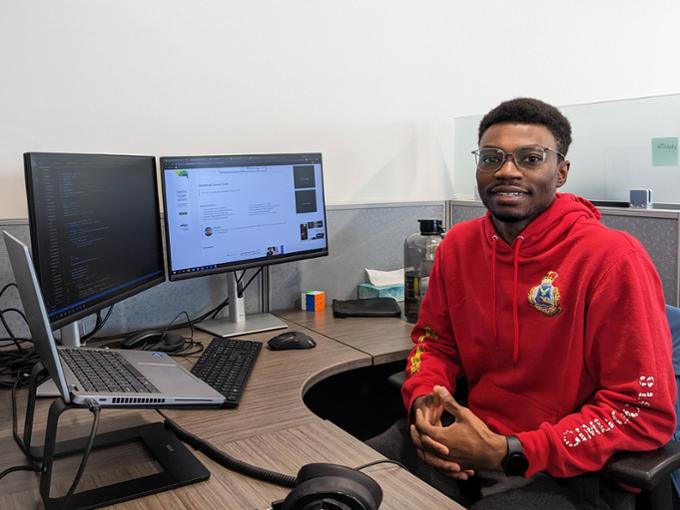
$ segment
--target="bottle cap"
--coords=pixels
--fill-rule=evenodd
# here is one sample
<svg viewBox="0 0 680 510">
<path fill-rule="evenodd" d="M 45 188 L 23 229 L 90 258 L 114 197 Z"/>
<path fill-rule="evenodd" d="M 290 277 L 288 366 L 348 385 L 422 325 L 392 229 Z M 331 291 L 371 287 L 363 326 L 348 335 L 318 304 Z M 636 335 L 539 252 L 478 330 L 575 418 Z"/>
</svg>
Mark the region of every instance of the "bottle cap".
<svg viewBox="0 0 680 510">
<path fill-rule="evenodd" d="M 442 221 L 437 219 L 419 219 L 418 221 L 420 225 L 420 234 L 425 235 L 438 235 L 443 233 Z"/>
</svg>

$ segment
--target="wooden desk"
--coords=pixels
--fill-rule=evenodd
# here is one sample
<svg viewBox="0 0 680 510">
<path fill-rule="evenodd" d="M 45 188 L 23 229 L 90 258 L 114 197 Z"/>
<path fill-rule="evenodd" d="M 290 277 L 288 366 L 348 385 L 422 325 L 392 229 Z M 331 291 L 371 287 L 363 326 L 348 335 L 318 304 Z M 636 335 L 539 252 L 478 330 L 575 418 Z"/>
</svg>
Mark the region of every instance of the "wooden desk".
<svg viewBox="0 0 680 510">
<path fill-rule="evenodd" d="M 405 359 L 413 346 L 410 335 L 414 325 L 397 318 L 353 318 L 337 319 L 333 317 L 332 309 L 328 306 L 323 313 L 312 313 L 300 310 L 292 310 L 276 314 L 287 321 L 312 330 L 365 353 L 371 356 L 374 364 L 382 364 Z"/>
<path fill-rule="evenodd" d="M 197 411 L 167 410 L 163 411 L 184 427 L 235 457 L 265 468 L 294 475 L 302 465 L 313 462 L 331 462 L 349 466 L 354 466 L 383 458 L 380 454 L 331 423 L 312 414 L 302 401 L 305 390 L 317 382 L 337 373 L 369 365 L 379 360 L 399 359 L 407 352 L 404 332 L 410 328 L 397 319 L 380 319 L 377 326 L 371 326 L 371 320 L 336 320 L 326 314 L 308 314 L 307 318 L 313 328 L 306 330 L 299 325 L 304 316 L 292 311 L 283 315 L 294 329 L 304 330 L 317 341 L 317 348 L 309 350 L 273 352 L 263 348 L 239 407 L 234 410 L 213 410 Z M 208 481 L 116 505 L 116 509 L 267 509 L 272 501 L 285 497 L 288 489 L 257 481 L 227 470 L 199 453 L 194 452 L 212 473 Z M 390 464 L 382 464 L 365 470 L 384 490 L 383 509 L 421 509 L 462 508 L 402 469 Z M 85 489 L 155 472 L 157 468 L 140 446 L 134 444 L 93 452 L 79 489 Z M 41 508 L 37 473 L 17 472 L 0 481 L 0 508 L 9 510 Z M 12 438 L 10 393 L 3 390 L 0 395 L 0 469 L 25 462 Z M 104 409 L 101 414 L 100 432 L 114 430 L 161 419 L 155 411 Z M 88 435 L 91 418 L 88 411 L 68 411 L 60 421 L 59 440 Z M 81 460 L 79 456 L 57 461 L 52 496 L 65 493 Z M 36 414 L 36 441 L 41 444 L 50 400 L 44 399 L 39 402 Z M 22 424 L 26 391 L 21 391 L 19 399 L 20 428 Z M 363 349 L 359 350 L 346 344 L 347 339 L 360 340 Z M 248 339 L 267 340 L 271 333 L 248 335 Z M 369 354 L 371 336 L 376 344 L 375 354 Z M 334 330 L 342 336 L 339 342 L 329 336 Z M 399 354 L 389 353 L 390 346 L 397 346 Z M 197 339 L 210 340 L 207 336 L 197 333 Z M 326 327 L 323 334 L 317 322 Z M 190 366 L 196 359 L 185 361 Z M 298 319 L 294 324 L 289 315 Z"/>
</svg>

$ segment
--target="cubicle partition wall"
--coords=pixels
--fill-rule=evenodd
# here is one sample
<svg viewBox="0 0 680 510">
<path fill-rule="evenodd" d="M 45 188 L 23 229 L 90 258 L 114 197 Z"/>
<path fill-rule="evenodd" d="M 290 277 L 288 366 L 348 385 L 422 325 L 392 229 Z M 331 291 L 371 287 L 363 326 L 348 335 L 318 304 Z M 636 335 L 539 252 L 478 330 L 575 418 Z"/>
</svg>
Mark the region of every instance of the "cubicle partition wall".
<svg viewBox="0 0 680 510">
<path fill-rule="evenodd" d="M 629 232 L 642 242 L 652 259 L 663 282 L 666 303 L 677 306 L 680 301 L 680 211 L 674 210 L 640 209 L 609 207 L 598 207 L 602 213 L 602 223 L 612 228 Z M 485 213 L 485 208 L 479 201 L 467 200 L 453 200 L 446 203 L 447 212 L 452 225 L 463 221 L 481 216 Z"/>
<path fill-rule="evenodd" d="M 330 256 L 276 265 L 263 270 L 263 276 L 255 279 L 246 293 L 246 308 L 249 313 L 269 309 L 275 311 L 299 306 L 300 292 L 308 290 L 323 290 L 328 304 L 334 299 L 355 299 L 357 285 L 365 281 L 365 269 L 392 270 L 403 267 L 403 244 L 406 237 L 418 230 L 418 218 L 444 219 L 445 203 L 440 201 L 360 205 L 328 206 L 327 211 Z M 162 328 L 184 310 L 193 318 L 219 304 L 226 296 L 226 278 L 223 274 L 175 282 L 166 282 L 117 304 L 102 334 L 112 334 L 150 327 Z M 14 220 L 0 220 L 0 230 L 7 230 L 30 245 L 27 219 Z M 14 280 L 4 244 L 0 237 L 0 288 Z M 0 299 L 0 308 L 21 307 L 16 289 L 8 289 Z M 8 312 L 6 319 L 16 335 L 27 335 L 28 331 L 18 315 Z M 87 332 L 95 322 L 90 318 L 84 321 L 84 327 Z M 7 335 L 0 324 L 0 338 Z M 185 321 L 185 317 L 178 317 L 177 322 Z M 255 270 L 249 270 L 247 277 Z"/>
<path fill-rule="evenodd" d="M 272 310 L 291 308 L 299 299 L 299 290 L 324 290 L 328 304 L 333 299 L 347 299 L 356 298 L 356 286 L 365 281 L 365 269 L 392 270 L 403 268 L 403 249 L 406 236 L 419 231 L 418 218 L 431 218 L 443 220 L 445 202 L 417 203 L 329 207 L 328 220 L 330 233 L 329 246 L 330 255 L 322 260 L 318 259 L 274 266 L 270 270 L 271 306 Z"/>
<path fill-rule="evenodd" d="M 365 281 L 365 269 L 393 270 L 403 267 L 403 242 L 408 235 L 418 230 L 417 218 L 441 218 L 447 226 L 483 215 L 485 210 L 481 202 L 469 200 L 454 200 L 445 202 L 422 202 L 387 204 L 329 206 L 328 217 L 330 256 L 278 265 L 265 269 L 263 278 L 256 278 L 246 294 L 247 311 L 290 309 L 299 305 L 300 292 L 307 290 L 324 290 L 328 304 L 334 299 L 350 299 L 355 297 L 357 285 Z M 111 334 L 149 327 L 163 327 L 179 313 L 185 310 L 192 318 L 216 305 L 226 296 L 226 279 L 224 275 L 213 276 L 176 282 L 166 282 L 116 305 L 103 334 Z M 637 210 L 624 208 L 602 207 L 603 221 L 608 226 L 629 232 L 641 240 L 652 257 L 663 282 L 666 302 L 677 306 L 680 302 L 679 264 L 680 252 L 680 211 L 666 210 Z M 0 229 L 6 230 L 29 244 L 29 231 L 27 219 L 0 220 Z M 0 238 L 0 288 L 14 280 L 3 243 Z M 20 307 L 17 290 L 9 288 L 0 299 L 0 309 Z M 27 329 L 17 314 L 9 313 L 5 317 L 17 335 L 28 335 Z M 92 317 L 83 323 L 86 331 L 93 323 Z M 0 336 L 5 336 L 4 328 L 0 325 Z"/>
</svg>

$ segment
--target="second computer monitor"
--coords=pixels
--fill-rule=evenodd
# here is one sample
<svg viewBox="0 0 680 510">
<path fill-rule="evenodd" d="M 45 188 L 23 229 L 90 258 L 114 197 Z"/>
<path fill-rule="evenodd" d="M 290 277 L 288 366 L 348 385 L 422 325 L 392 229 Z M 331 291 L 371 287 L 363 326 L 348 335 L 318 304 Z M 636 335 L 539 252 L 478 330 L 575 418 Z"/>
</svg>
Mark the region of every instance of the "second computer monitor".
<svg viewBox="0 0 680 510">
<path fill-rule="evenodd" d="M 171 157 L 160 158 L 165 218 L 169 277 L 174 280 L 320 256 L 328 254 L 328 240 L 325 209 L 321 153 L 316 153 L 297 154 L 236 155 Z"/>
</svg>

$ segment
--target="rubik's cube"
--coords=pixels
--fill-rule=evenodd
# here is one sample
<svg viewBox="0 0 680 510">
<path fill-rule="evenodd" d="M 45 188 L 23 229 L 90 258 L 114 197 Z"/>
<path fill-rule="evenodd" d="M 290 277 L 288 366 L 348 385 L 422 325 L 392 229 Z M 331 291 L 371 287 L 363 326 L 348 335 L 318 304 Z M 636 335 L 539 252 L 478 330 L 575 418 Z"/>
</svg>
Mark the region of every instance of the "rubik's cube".
<svg viewBox="0 0 680 510">
<path fill-rule="evenodd" d="M 325 306 L 325 293 L 322 291 L 306 291 L 301 294 L 301 306 L 302 310 L 311 311 L 322 311 Z"/>
</svg>

